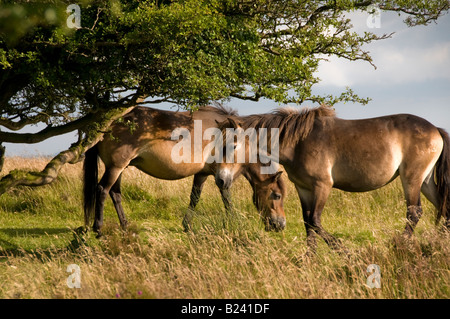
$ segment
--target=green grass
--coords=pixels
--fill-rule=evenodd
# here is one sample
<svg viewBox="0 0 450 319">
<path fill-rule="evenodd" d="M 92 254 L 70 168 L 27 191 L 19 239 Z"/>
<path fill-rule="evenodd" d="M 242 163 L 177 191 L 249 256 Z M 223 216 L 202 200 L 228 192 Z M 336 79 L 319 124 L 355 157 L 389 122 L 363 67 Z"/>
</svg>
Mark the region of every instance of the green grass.
<svg viewBox="0 0 450 319">
<path fill-rule="evenodd" d="M 0 198 L 0 298 L 314 298 L 450 298 L 449 235 L 436 228 L 434 224 L 435 213 L 430 203 L 424 200 L 424 214 L 411 241 L 406 241 L 400 236 L 405 224 L 405 205 L 399 181 L 379 190 L 364 194 L 349 193 L 333 190 L 322 217 L 323 226 L 331 233 L 340 238 L 348 250 L 348 254 L 340 254 L 331 250 L 322 240 L 318 239 L 318 253 L 314 256 L 308 256 L 299 200 L 291 184 L 285 204 L 287 228 L 281 233 L 266 232 L 251 201 L 251 188 L 242 177 L 233 185 L 232 192 L 235 212 L 227 216 L 212 178 L 207 181 L 193 221 L 193 231 L 184 233 L 181 222 L 188 206 L 192 177 L 179 181 L 164 181 L 153 179 L 132 168 L 126 170 L 123 180 L 123 202 L 127 217 L 131 224 L 127 232 L 120 231 L 117 216 L 109 199 L 106 203 L 104 237 L 97 240 L 92 232 L 79 236 L 75 230 L 82 225 L 81 164 L 66 166 L 55 183 L 37 188 L 20 188 L 11 190 Z M 81 270 L 81 289 L 69 289 L 65 283 L 69 274 L 66 270 L 69 264 L 78 264 Z M 378 264 L 381 270 L 381 289 L 367 287 L 367 267 L 371 264 Z M 46 161 L 37 159 L 7 159 L 5 171 L 13 167 L 42 167 Z"/>
</svg>

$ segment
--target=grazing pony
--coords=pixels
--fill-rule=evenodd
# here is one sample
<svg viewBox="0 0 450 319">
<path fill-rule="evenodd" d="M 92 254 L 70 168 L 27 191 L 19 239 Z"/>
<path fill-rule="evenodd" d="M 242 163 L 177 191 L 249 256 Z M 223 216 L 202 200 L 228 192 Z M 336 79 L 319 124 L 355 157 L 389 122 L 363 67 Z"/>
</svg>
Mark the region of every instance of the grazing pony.
<svg viewBox="0 0 450 319">
<path fill-rule="evenodd" d="M 404 233 L 407 237 L 411 236 L 422 214 L 420 195 L 421 191 L 438 210 L 437 221 L 444 216 L 446 229 L 450 228 L 450 137 L 442 128 L 437 128 L 422 118 L 412 115 L 402 114 L 357 120 L 345 120 L 336 117 L 334 110 L 326 106 L 309 109 L 280 108 L 271 113 L 240 117 L 229 122 L 229 127 L 254 128 L 279 128 L 279 163 L 283 165 L 290 180 L 294 183 L 300 199 L 307 236 L 307 244 L 314 251 L 316 247 L 315 233 L 323 238 L 331 248 L 341 248 L 341 243 L 321 226 L 321 215 L 328 197 L 332 188 L 353 192 L 364 192 L 377 189 L 389 183 L 399 176 L 403 187 L 407 208 L 407 221 Z M 230 164 L 224 163 L 218 169 L 229 168 Z"/>
<path fill-rule="evenodd" d="M 245 165 L 236 166 L 232 171 L 226 171 L 233 178 L 224 180 L 223 174 L 216 171 L 216 162 L 209 163 L 207 156 L 203 156 L 202 152 L 211 141 L 203 139 L 205 130 L 217 126 L 217 122 L 225 121 L 229 117 L 236 116 L 236 112 L 222 107 L 205 106 L 194 112 L 180 112 L 166 111 L 145 107 L 137 107 L 113 124 L 110 132 L 104 134 L 104 139 L 86 152 L 84 164 L 84 207 L 85 223 L 88 227 L 94 214 L 93 230 L 100 236 L 103 223 L 103 213 L 105 200 L 109 193 L 118 215 L 121 227 L 126 228 L 127 222 L 121 202 L 121 176 L 125 168 L 130 165 L 156 178 L 168 180 L 175 180 L 194 175 L 194 179 L 190 199 L 189 209 L 193 210 L 198 203 L 204 183 L 209 175 L 215 175 L 216 183 L 219 187 L 225 207 L 228 211 L 231 207 L 229 188 L 229 180 L 233 180 L 243 173 L 254 189 L 254 200 L 260 212 L 275 208 L 278 215 L 284 216 L 283 206 L 284 186 L 279 174 L 261 175 L 258 170 L 259 164 Z M 183 129 L 190 134 L 192 150 L 186 161 L 174 161 L 174 154 L 173 149 L 179 141 L 173 138 L 173 133 L 177 130 Z M 105 165 L 105 172 L 100 181 L 98 181 L 98 156 Z M 187 212 L 183 220 L 184 229 L 189 231 L 192 214 Z M 271 199 L 263 198 L 269 188 L 277 192 L 277 196 Z M 195 129 L 195 121 L 201 124 L 201 129 Z M 200 148 L 200 156 L 194 152 Z M 200 140 L 200 145 L 193 143 Z"/>
</svg>

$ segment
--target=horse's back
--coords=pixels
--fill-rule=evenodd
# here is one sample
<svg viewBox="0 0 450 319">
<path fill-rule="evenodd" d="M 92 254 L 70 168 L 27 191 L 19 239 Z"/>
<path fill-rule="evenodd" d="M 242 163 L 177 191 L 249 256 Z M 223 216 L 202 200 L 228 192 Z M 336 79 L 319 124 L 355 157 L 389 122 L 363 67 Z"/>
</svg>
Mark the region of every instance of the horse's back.
<svg viewBox="0 0 450 319">
<path fill-rule="evenodd" d="M 193 175 L 207 168 L 202 158 L 200 162 L 193 157 L 189 163 L 182 162 L 177 164 L 172 158 L 172 149 L 180 140 L 172 140 L 173 132 L 177 129 L 187 129 L 190 133 L 191 143 L 199 139 L 205 144 L 209 141 L 203 141 L 203 130 L 216 125 L 215 119 L 222 120 L 225 115 L 211 107 L 206 107 L 193 113 L 186 111 L 178 112 L 161 110 L 145 107 L 137 107 L 113 125 L 110 133 L 105 134 L 104 140 L 98 144 L 99 153 L 100 157 L 107 167 L 124 167 L 131 165 L 154 177 L 164 179 L 178 179 Z M 200 120 L 202 125 L 200 131 L 194 128 L 195 120 Z M 196 138 L 196 134 L 201 134 L 201 138 Z M 190 148 L 194 151 L 194 145 Z"/>
<path fill-rule="evenodd" d="M 321 159 L 315 163 L 310 159 L 311 166 L 324 165 L 331 174 L 330 179 L 334 187 L 350 191 L 366 191 L 376 189 L 383 186 L 397 177 L 401 168 L 413 167 L 417 170 L 429 171 L 437 160 L 442 149 L 442 140 L 436 127 L 424 119 L 410 114 L 398 114 L 368 119 L 348 120 L 337 118 L 329 118 L 318 124 L 305 142 L 307 146 L 316 149 L 316 153 L 321 154 Z"/>
<path fill-rule="evenodd" d="M 99 153 L 100 157 L 107 167 L 115 166 L 119 167 L 128 165 L 130 161 L 138 156 L 141 152 L 152 148 L 152 141 L 165 140 L 170 140 L 172 127 L 184 126 L 189 122 L 183 114 L 172 114 L 168 112 L 145 107 L 137 107 L 114 123 L 111 127 L 110 132 L 106 133 L 102 141 L 98 143 Z"/>
<path fill-rule="evenodd" d="M 395 149 L 405 154 L 417 152 L 421 153 L 425 152 L 432 151 L 439 146 L 441 140 L 439 131 L 435 126 L 423 118 L 409 114 L 397 114 L 373 118 L 356 120 L 347 120 L 335 118 L 331 129 L 336 142 L 343 148 L 348 148 L 352 150 L 359 148 L 365 149 L 370 148 L 377 148 L 381 147 L 380 151 L 387 151 L 386 148 Z"/>
</svg>

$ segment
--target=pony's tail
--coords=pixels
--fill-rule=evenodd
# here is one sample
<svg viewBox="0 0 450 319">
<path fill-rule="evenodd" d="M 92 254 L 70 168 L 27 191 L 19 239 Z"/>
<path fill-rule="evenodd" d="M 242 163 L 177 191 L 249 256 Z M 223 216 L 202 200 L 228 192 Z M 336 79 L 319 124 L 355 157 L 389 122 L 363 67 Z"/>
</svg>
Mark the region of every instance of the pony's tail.
<svg viewBox="0 0 450 319">
<path fill-rule="evenodd" d="M 436 180 L 438 192 L 440 199 L 440 207 L 437 216 L 436 221 L 436 225 L 439 221 L 442 216 L 447 219 L 449 218 L 450 210 L 449 212 L 450 206 L 450 138 L 448 133 L 442 128 L 437 128 L 442 138 L 444 143 L 443 150 L 436 164 Z"/>
<path fill-rule="evenodd" d="M 84 207 L 84 216 L 85 226 L 88 227 L 90 223 L 95 212 L 95 207 L 97 194 L 98 174 L 98 151 L 97 146 L 94 146 L 85 152 L 85 158 L 83 168 L 84 173 L 83 180 Z"/>
</svg>

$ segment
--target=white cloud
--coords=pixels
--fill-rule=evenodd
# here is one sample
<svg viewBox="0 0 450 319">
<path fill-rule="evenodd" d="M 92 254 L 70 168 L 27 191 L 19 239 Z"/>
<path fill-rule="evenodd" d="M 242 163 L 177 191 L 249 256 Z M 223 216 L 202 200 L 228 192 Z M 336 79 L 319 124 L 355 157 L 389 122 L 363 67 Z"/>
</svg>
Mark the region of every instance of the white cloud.
<svg viewBox="0 0 450 319">
<path fill-rule="evenodd" d="M 437 79 L 450 80 L 450 38 L 447 33 L 450 25 L 450 17 L 445 16 L 441 18 L 437 24 L 408 28 L 402 21 L 404 16 L 400 17 L 396 14 L 382 12 L 380 29 L 369 29 L 367 25 L 368 13 L 358 12 L 354 12 L 347 14 L 354 26 L 353 30 L 361 34 L 367 31 L 381 35 L 396 31 L 392 38 L 373 42 L 362 49 L 369 51 L 374 63 L 377 67 L 376 71 L 369 63 L 362 61 L 350 61 L 331 56 L 328 62 L 322 62 L 317 75 L 322 79 L 321 84 L 339 87 L 351 86 L 357 84 L 394 85 L 412 83 L 420 83 L 424 81 Z"/>
<path fill-rule="evenodd" d="M 407 82 L 421 82 L 426 80 L 441 79 L 450 79 L 450 41 L 445 43 L 435 44 L 430 47 L 419 46 L 403 48 L 397 48 L 392 46 L 387 48 L 380 48 L 375 56 L 375 62 L 380 69 L 376 73 L 375 78 L 379 83 L 384 82 L 399 84 Z"/>
<path fill-rule="evenodd" d="M 371 55 L 377 68 L 376 71 L 369 63 L 361 61 L 353 62 L 338 58 L 333 57 L 329 59 L 329 62 L 324 62 L 320 65 L 318 75 L 322 80 L 322 85 L 330 85 L 340 87 L 351 86 L 357 84 L 370 84 L 385 85 L 413 83 L 437 79 L 450 79 L 450 42 L 435 44 L 430 47 L 421 46 L 417 41 L 414 46 L 402 47 L 394 44 L 384 45 L 379 42 L 371 51 Z M 381 40 L 384 41 L 393 41 L 391 40 Z"/>
<path fill-rule="evenodd" d="M 350 86 L 353 85 L 352 77 L 352 73 L 355 73 L 350 70 L 353 65 L 348 65 L 349 63 L 348 61 L 344 61 L 333 57 L 328 59 L 328 61 L 322 61 L 319 67 L 318 75 L 321 80 L 321 85 L 328 85 L 340 87 Z"/>
</svg>

